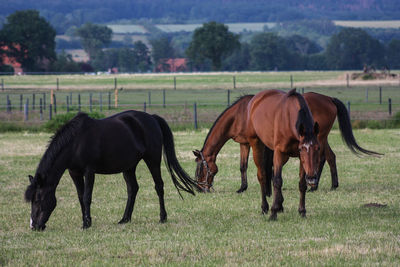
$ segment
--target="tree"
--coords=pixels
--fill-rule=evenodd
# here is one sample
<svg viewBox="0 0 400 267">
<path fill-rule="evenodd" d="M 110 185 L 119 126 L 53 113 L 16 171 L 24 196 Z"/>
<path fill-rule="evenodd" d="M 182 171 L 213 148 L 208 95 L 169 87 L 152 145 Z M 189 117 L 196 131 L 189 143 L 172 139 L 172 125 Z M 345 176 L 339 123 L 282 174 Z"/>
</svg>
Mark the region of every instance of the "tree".
<svg viewBox="0 0 400 267">
<path fill-rule="evenodd" d="M 362 69 L 364 65 L 374 65 L 376 68 L 384 65 L 384 48 L 379 41 L 371 37 L 368 33 L 361 29 L 355 28 L 344 28 L 339 33 L 332 36 L 326 50 L 326 58 L 328 66 L 333 69 Z"/>
<path fill-rule="evenodd" d="M 48 62 L 52 62 L 56 59 L 55 48 L 55 39 L 56 33 L 52 26 L 42 17 L 39 16 L 39 12 L 35 10 L 26 10 L 24 11 L 17 11 L 9 16 L 7 18 L 7 22 L 4 24 L 0 35 L 2 40 L 0 45 L 9 47 L 6 53 L 9 57 L 14 57 L 16 61 L 20 63 L 24 71 L 41 71 L 45 69 Z"/>
<path fill-rule="evenodd" d="M 161 59 L 170 58 L 174 58 L 175 56 L 175 52 L 173 47 L 172 46 L 171 42 L 168 37 L 162 37 L 160 38 L 151 40 L 150 43 L 152 47 L 152 52 L 151 52 L 154 64 L 157 65 L 159 64 Z"/>
<path fill-rule="evenodd" d="M 220 23 L 214 22 L 205 23 L 202 27 L 198 28 L 194 31 L 193 38 L 186 52 L 187 55 L 192 62 L 197 63 L 202 63 L 206 59 L 211 60 L 213 70 L 221 70 L 221 64 L 223 56 L 228 56 L 236 49 L 240 47 L 239 36 L 233 33 L 229 32 L 228 27 Z"/>
<path fill-rule="evenodd" d="M 136 41 L 134 44 L 133 52 L 135 60 L 135 62 L 137 66 L 137 70 L 141 72 L 146 72 L 150 70 L 151 68 L 151 62 L 150 53 L 148 47 L 141 41 Z"/>
<path fill-rule="evenodd" d="M 254 36 L 250 42 L 251 64 L 253 69 L 258 70 L 262 70 L 289 69 L 290 56 L 291 54 L 287 48 L 285 40 L 274 33 L 261 33 Z"/>
<path fill-rule="evenodd" d="M 97 54 L 103 47 L 108 46 L 111 42 L 112 34 L 112 30 L 106 26 L 103 26 L 90 23 L 86 23 L 81 27 L 76 30 L 76 34 L 81 40 L 82 45 L 84 49 L 88 54 L 91 60 L 95 58 Z"/>
</svg>

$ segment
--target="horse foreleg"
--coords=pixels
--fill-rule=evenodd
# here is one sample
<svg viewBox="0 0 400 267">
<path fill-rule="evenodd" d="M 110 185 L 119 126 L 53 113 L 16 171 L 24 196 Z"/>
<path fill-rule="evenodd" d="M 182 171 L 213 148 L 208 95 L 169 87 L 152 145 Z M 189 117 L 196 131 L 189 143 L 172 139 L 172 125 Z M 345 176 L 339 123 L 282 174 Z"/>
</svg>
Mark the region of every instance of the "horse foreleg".
<svg viewBox="0 0 400 267">
<path fill-rule="evenodd" d="M 283 206 L 282 204 L 284 200 L 282 193 L 282 190 L 281 190 L 283 182 L 282 177 L 282 166 L 287 162 L 289 158 L 285 155 L 279 152 L 275 151 L 274 154 L 273 158 L 274 174 L 273 180 L 274 194 L 274 200 L 271 208 L 271 212 L 270 219 L 272 220 L 276 220 L 277 216 L 277 212 L 283 212 Z"/>
<path fill-rule="evenodd" d="M 241 186 L 237 192 L 237 193 L 241 193 L 245 191 L 246 190 L 248 186 L 247 181 L 247 176 L 248 160 L 250 149 L 250 145 L 248 144 L 240 144 L 240 161 L 241 181 Z"/>
<path fill-rule="evenodd" d="M 91 217 L 90 211 L 90 207 L 92 200 L 92 196 L 94 181 L 95 175 L 93 171 L 86 171 L 85 175 L 84 188 L 83 201 L 84 207 L 83 224 L 83 228 L 85 229 L 90 227 L 92 222 Z"/>
<path fill-rule="evenodd" d="M 164 184 L 161 175 L 161 171 L 160 167 L 161 159 L 156 161 L 152 160 L 148 160 L 144 159 L 152 175 L 155 185 L 155 189 L 159 198 L 160 212 L 160 223 L 163 223 L 167 221 L 167 213 L 165 208 L 164 197 Z"/>
<path fill-rule="evenodd" d="M 320 162 L 318 171 L 316 179 L 316 185 L 310 188 L 310 191 L 316 191 L 318 189 L 319 183 L 324 166 L 326 161 L 325 152 L 326 148 L 324 148 L 322 152 L 321 150 L 320 157 Z"/>
<path fill-rule="evenodd" d="M 132 220 L 131 219 L 131 218 L 138 190 L 139 190 L 139 185 L 138 185 L 135 173 L 136 169 L 136 165 L 135 167 L 125 172 L 123 172 L 123 176 L 127 186 L 127 191 L 128 197 L 124 214 L 122 218 L 119 222 L 119 224 L 126 223 Z"/>
<path fill-rule="evenodd" d="M 305 197 L 307 189 L 307 185 L 305 177 L 305 172 L 303 167 L 301 163 L 300 164 L 299 176 L 300 178 L 299 183 L 300 199 L 298 211 L 302 217 L 305 217 L 306 215 L 305 201 Z"/>
<path fill-rule="evenodd" d="M 332 184 L 331 187 L 332 190 L 335 190 L 338 186 L 339 185 L 338 180 L 337 170 L 336 163 L 336 157 L 334 153 L 330 147 L 328 143 L 327 146 L 325 153 L 326 154 L 326 158 L 330 167 L 331 177 Z"/>
<path fill-rule="evenodd" d="M 75 185 L 77 192 L 80 205 L 82 214 L 82 220 L 84 220 L 85 210 L 83 201 L 84 187 L 84 181 L 83 176 L 81 173 L 72 171 L 73 170 L 68 170 L 73 181 Z"/>
<path fill-rule="evenodd" d="M 266 199 L 267 194 L 266 179 L 267 181 L 266 176 L 265 169 L 263 165 L 264 149 L 264 144 L 258 139 L 253 139 L 250 144 L 252 148 L 253 152 L 253 159 L 257 168 L 257 176 L 261 189 L 261 198 L 262 202 L 261 206 L 262 212 L 263 214 L 267 214 L 269 209 L 269 207 L 268 203 Z"/>
</svg>

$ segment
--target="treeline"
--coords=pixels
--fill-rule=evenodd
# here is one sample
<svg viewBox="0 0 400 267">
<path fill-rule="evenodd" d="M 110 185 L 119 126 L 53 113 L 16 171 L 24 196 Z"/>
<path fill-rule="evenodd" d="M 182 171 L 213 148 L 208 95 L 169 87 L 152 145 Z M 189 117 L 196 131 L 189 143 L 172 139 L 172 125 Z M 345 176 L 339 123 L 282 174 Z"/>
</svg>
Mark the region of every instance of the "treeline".
<svg viewBox="0 0 400 267">
<path fill-rule="evenodd" d="M 167 58 L 187 58 L 187 66 L 186 71 L 209 71 L 214 70 L 237 71 L 310 70 L 341 70 L 356 69 L 360 70 L 366 67 L 378 69 L 400 69 L 400 39 L 393 39 L 385 43 L 381 42 L 362 29 L 352 28 L 344 28 L 335 32 L 327 39 L 325 49 L 316 42 L 302 35 L 292 35 L 284 37 L 274 32 L 251 33 L 242 35 L 238 35 L 230 32 L 227 26 L 221 23 L 213 22 L 205 23 L 191 35 L 186 34 L 177 36 L 172 35 L 156 34 L 150 40 L 151 48 L 139 40 L 129 47 L 107 48 L 111 43 L 112 31 L 108 27 L 91 23 L 87 23 L 76 29 L 75 34 L 90 59 L 87 63 L 76 63 L 71 56 L 63 52 L 56 55 L 55 50 L 55 30 L 37 11 L 33 10 L 17 11 L 8 17 L 8 21 L 0 31 L 0 55 L 15 58 L 22 66 L 25 72 L 39 71 L 58 72 L 81 72 L 104 71 L 116 69 L 120 72 L 150 72 L 159 69 L 168 70 L 162 66 Z M 10 67 L 1 62 L 0 71 L 11 71 Z M 332 30 L 326 25 L 325 35 Z"/>
<path fill-rule="evenodd" d="M 60 0 L 49 1 L 45 0 L 0 0 L 0 22 L 5 20 L 6 16 L 18 10 L 33 9 L 40 11 L 40 14 L 50 22 L 56 30 L 58 34 L 62 34 L 72 27 L 79 27 L 87 22 L 102 23 L 113 21 L 128 20 L 136 22 L 143 19 L 158 23 L 180 23 L 213 21 L 226 22 L 278 22 L 308 19 L 321 19 L 362 20 L 379 20 L 400 19 L 400 6 L 397 0 L 376 0 L 372 1 L 358 0 L 322 0 L 318 1 L 312 0 L 282 0 L 278 1 L 268 0 L 156 0 L 149 1 L 145 0 L 116 0 L 112 1 L 98 0 L 87 0 L 83 1 L 73 0 L 68 1 Z"/>
</svg>

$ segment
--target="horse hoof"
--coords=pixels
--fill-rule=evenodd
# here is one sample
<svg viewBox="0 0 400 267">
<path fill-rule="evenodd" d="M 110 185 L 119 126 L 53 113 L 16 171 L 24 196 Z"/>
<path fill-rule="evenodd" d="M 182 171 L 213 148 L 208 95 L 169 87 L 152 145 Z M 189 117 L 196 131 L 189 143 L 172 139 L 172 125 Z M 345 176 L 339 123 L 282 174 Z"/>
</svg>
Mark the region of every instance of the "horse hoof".
<svg viewBox="0 0 400 267">
<path fill-rule="evenodd" d="M 165 219 L 160 219 L 159 223 L 166 223 L 167 222 L 167 218 L 163 218 Z"/>
<path fill-rule="evenodd" d="M 117 223 L 120 224 L 124 224 L 130 222 L 130 219 L 123 218 Z"/>
<path fill-rule="evenodd" d="M 247 190 L 247 185 L 246 187 L 242 187 L 238 190 L 236 191 L 237 193 L 241 193 Z"/>
</svg>

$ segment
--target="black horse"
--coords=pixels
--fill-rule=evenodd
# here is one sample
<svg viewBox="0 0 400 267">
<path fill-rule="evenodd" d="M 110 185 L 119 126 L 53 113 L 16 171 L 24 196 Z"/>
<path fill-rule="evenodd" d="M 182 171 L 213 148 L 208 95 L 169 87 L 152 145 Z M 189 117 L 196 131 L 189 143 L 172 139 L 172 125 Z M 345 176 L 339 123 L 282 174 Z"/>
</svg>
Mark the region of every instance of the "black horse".
<svg viewBox="0 0 400 267">
<path fill-rule="evenodd" d="M 92 119 L 86 113 L 79 113 L 70 121 L 60 128 L 52 138 L 39 164 L 34 177 L 29 176 L 30 183 L 25 193 L 25 200 L 31 202 L 31 228 L 35 230 L 45 230 L 45 225 L 56 205 L 55 193 L 58 183 L 66 169 L 68 169 L 76 187 L 82 212 L 83 228 L 91 227 L 91 219 L 90 210 L 95 174 L 113 174 L 122 172 L 127 185 L 128 198 L 124 214 L 119 223 L 125 223 L 130 221 L 137 193 L 139 188 L 135 174 L 138 162 L 143 159 L 151 172 L 159 199 L 160 209 L 160 222 L 164 222 L 168 219 L 164 204 L 164 191 L 160 168 L 162 147 L 164 147 L 164 159 L 173 182 L 178 191 L 182 190 L 195 195 L 192 186 L 196 184 L 181 167 L 176 157 L 172 132 L 165 120 L 158 116 L 132 110 L 123 112 L 101 120 Z"/>
</svg>

